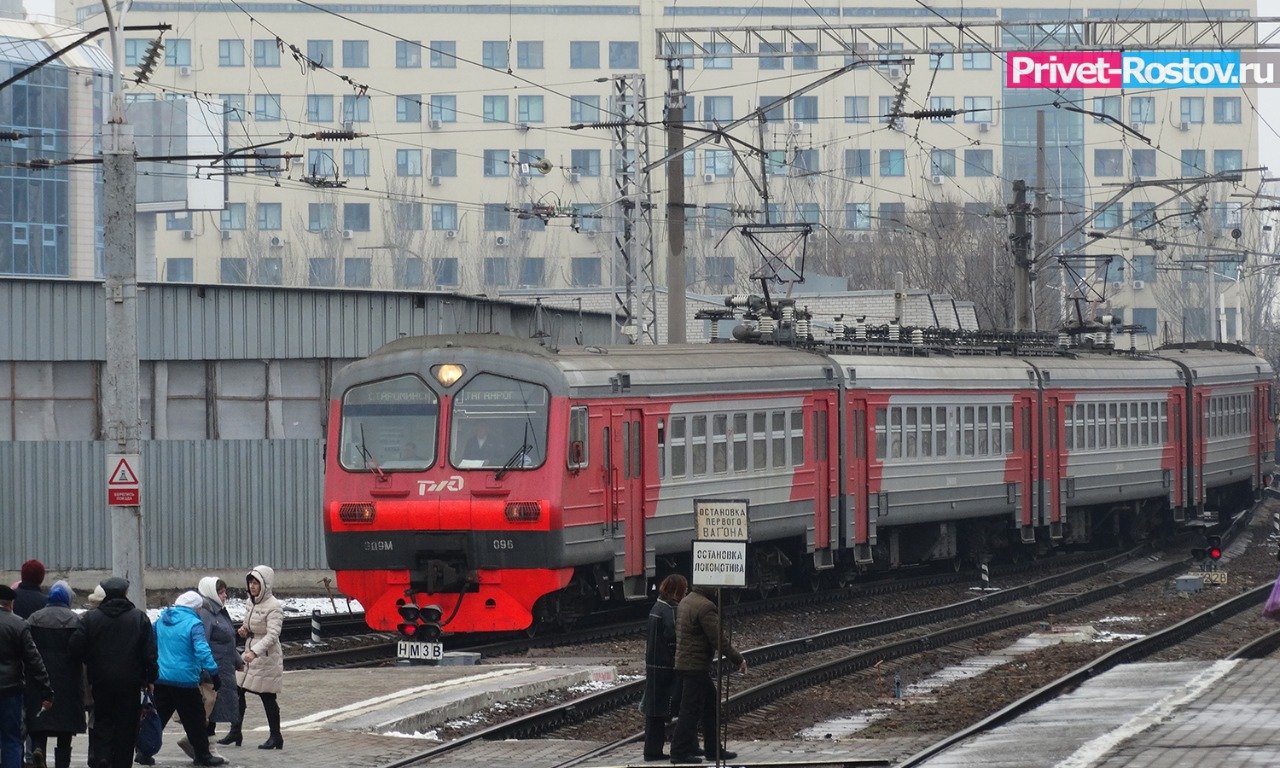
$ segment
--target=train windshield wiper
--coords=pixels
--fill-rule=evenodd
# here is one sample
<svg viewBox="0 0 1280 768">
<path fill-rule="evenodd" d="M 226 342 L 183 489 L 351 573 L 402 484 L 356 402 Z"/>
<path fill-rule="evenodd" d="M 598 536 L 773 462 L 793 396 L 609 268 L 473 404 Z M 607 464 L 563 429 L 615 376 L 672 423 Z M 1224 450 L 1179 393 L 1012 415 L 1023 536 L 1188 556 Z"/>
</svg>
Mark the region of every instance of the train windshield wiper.
<svg viewBox="0 0 1280 768">
<path fill-rule="evenodd" d="M 385 482 L 387 479 L 387 475 L 381 468 L 368 449 L 365 438 L 364 429 L 364 425 L 362 422 L 359 429 L 359 443 L 357 447 L 365 461 L 366 469 L 371 467 L 380 480 Z"/>
<path fill-rule="evenodd" d="M 514 467 L 522 462 L 527 453 L 531 450 L 532 446 L 526 442 L 519 447 L 516 451 L 503 465 L 495 474 L 495 480 L 499 480 Z"/>
</svg>

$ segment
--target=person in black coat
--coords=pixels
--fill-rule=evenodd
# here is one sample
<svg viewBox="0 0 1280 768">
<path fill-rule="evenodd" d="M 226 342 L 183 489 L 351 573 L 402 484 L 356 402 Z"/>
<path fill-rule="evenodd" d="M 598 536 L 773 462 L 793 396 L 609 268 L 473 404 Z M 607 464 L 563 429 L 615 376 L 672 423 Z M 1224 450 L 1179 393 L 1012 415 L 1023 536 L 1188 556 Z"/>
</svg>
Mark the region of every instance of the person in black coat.
<svg viewBox="0 0 1280 768">
<path fill-rule="evenodd" d="M 667 720 L 676 712 L 678 705 L 673 704 L 673 699 L 680 692 L 679 679 L 674 670 L 676 646 L 676 607 L 688 590 L 687 580 L 677 573 L 665 577 L 659 588 L 659 597 L 648 616 L 646 655 L 646 681 L 640 708 L 645 717 L 644 760 L 651 761 L 668 758 L 662 751 L 666 739 L 665 728 Z"/>
<path fill-rule="evenodd" d="M 30 689 L 26 696 L 26 720 L 33 747 L 36 765 L 40 765 L 47 754 L 48 738 L 56 738 L 54 768 L 70 768 L 73 735 L 85 732 L 85 714 L 83 704 L 82 665 L 70 656 L 70 639 L 79 623 L 79 616 L 69 608 L 73 593 L 66 581 L 58 581 L 49 590 L 46 607 L 34 612 L 28 620 L 32 637 L 45 664 L 54 694 L 53 707 L 41 714 L 42 700 Z"/>
<path fill-rule="evenodd" d="M 36 559 L 32 559 L 23 563 L 20 570 L 21 580 L 16 588 L 16 595 L 13 612 L 20 617 L 25 619 L 38 610 L 46 606 L 46 596 L 41 587 L 46 573 L 46 569 L 42 562 Z"/>
<path fill-rule="evenodd" d="M 94 762 L 90 768 L 131 768 L 141 707 L 140 694 L 155 681 L 158 674 L 157 651 L 154 632 L 146 613 L 135 607 L 126 596 L 130 584 L 125 578 L 113 577 L 102 582 L 105 598 L 99 607 L 84 614 L 71 639 L 70 646 L 72 657 L 84 663 L 94 702 L 90 749 Z"/>
<path fill-rule="evenodd" d="M 9 586 L 0 584 L 0 762 L 7 768 L 21 765 L 24 757 L 23 751 L 24 688 L 31 687 L 38 689 L 43 711 L 52 707 L 52 692 L 43 662 L 32 638 L 27 622 L 13 613 L 13 604 L 16 598 L 15 591 Z"/>
</svg>

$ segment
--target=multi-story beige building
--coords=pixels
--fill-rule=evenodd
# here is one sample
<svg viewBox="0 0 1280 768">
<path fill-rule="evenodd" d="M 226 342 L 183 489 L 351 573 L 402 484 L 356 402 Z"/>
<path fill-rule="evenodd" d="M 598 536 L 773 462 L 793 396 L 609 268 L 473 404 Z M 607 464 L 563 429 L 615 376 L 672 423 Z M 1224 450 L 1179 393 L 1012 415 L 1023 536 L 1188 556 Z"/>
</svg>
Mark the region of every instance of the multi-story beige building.
<svg viewBox="0 0 1280 768">
<path fill-rule="evenodd" d="M 137 0 L 128 21 L 170 23 L 162 67 L 131 98 L 191 97 L 225 116 L 230 147 L 280 141 L 263 152 L 298 155 L 292 162 L 265 157 L 228 164 L 226 210 L 164 215 L 156 234 L 157 272 L 161 279 L 386 288 L 456 289 L 476 293 L 531 286 L 617 285 L 624 211 L 614 179 L 623 162 L 610 129 L 582 125 L 619 119 L 616 77 L 644 75 L 651 160 L 663 156 L 662 107 L 668 75 L 657 48 L 657 30 L 671 28 L 824 27 L 938 24 L 961 20 L 959 3 L 932 12 L 912 0 L 808 4 L 605 0 L 572 4 L 391 2 L 318 7 L 304 2 Z M 1008 201 L 1016 177 L 1046 189 L 1046 237 L 1074 225 L 1126 182 L 1198 175 L 1258 165 L 1257 123 L 1249 90 L 1050 91 L 1006 89 L 1001 55 L 965 42 L 961 51 L 855 69 L 772 110 L 762 132 L 752 123 L 732 135 L 767 149 L 772 220 L 813 222 L 828 242 L 823 271 L 834 272 L 877 241 L 920 229 L 912 221 L 943 205 L 961 213 L 957 221 L 986 221 Z M 1257 239 L 1234 194 L 1259 187 L 1256 171 L 1238 185 L 1211 183 L 1167 207 L 1150 207 L 1171 195 L 1165 188 L 1137 188 L 1085 228 L 1103 232 L 1135 215 L 1137 221 L 1114 232 L 1136 240 L 1072 238 L 1060 250 L 1116 254 L 1105 280 L 1108 306 L 1126 322 L 1203 337 L 1209 326 L 1197 272 L 1164 271 L 1204 246 L 1232 247 Z M 757 263 L 736 237 L 722 238 L 728 225 L 760 220 L 761 196 L 723 141 L 686 154 L 687 249 L 691 290 L 710 293 L 739 287 Z M 749 57 L 730 56 L 731 45 L 708 31 L 705 46 L 724 57 L 691 59 L 684 73 L 685 117 L 695 130 L 724 125 L 782 97 L 845 63 L 798 42 L 785 51 L 762 47 Z M 1257 5 L 1247 0 L 1200 0 L 1152 10 L 1132 1 L 1050 7 L 1026 0 L 993 0 L 982 7 L 962 6 L 966 24 L 1070 18 L 1253 16 Z M 652 177 L 653 248 L 660 269 L 665 249 L 666 177 L 660 168 Z M 58 0 L 58 14 L 86 26 L 103 24 L 98 0 Z M 341 142 L 299 137 L 348 126 L 360 136 Z M 895 110 L 960 110 L 955 116 L 890 119 Z M 124 44 L 128 66 L 136 65 L 149 40 L 136 36 Z M 1036 112 L 1045 113 L 1045 150 L 1037 153 Z"/>
</svg>

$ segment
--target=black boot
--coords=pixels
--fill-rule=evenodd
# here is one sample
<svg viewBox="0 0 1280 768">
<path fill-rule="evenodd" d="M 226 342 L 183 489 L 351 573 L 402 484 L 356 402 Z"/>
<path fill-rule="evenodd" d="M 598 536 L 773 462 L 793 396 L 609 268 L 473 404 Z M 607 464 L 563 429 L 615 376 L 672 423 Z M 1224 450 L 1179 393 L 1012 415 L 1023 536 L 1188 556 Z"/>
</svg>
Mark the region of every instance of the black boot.
<svg viewBox="0 0 1280 768">
<path fill-rule="evenodd" d="M 283 737 L 277 732 L 270 734 L 269 739 L 259 746 L 259 749 L 283 749 Z"/>
<path fill-rule="evenodd" d="M 273 694 L 262 694 L 262 699 L 271 737 L 259 747 L 261 749 L 283 749 L 280 721 L 280 712 L 277 697 Z"/>
<path fill-rule="evenodd" d="M 54 764 L 55 768 L 70 768 L 72 755 L 72 749 L 70 745 L 64 747 L 60 745 L 55 748 L 55 760 Z"/>
<path fill-rule="evenodd" d="M 225 737 L 218 739 L 216 743 L 220 745 L 230 745 L 241 746 L 242 742 L 242 731 L 239 723 L 232 723 L 230 729 Z"/>
</svg>

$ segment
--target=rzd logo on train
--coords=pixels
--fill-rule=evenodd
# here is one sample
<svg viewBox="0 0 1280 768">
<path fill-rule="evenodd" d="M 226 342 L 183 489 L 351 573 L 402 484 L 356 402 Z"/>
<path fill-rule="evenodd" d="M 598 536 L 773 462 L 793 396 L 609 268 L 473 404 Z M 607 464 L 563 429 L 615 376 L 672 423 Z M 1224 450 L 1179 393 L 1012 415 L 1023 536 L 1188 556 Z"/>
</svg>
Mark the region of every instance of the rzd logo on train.
<svg viewBox="0 0 1280 768">
<path fill-rule="evenodd" d="M 461 476 L 454 475 L 445 480 L 435 481 L 421 480 L 417 481 L 419 495 L 447 491 L 457 492 L 463 490 L 464 482 Z"/>
</svg>

